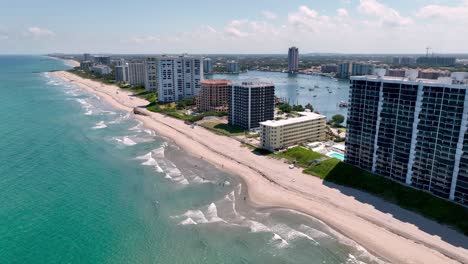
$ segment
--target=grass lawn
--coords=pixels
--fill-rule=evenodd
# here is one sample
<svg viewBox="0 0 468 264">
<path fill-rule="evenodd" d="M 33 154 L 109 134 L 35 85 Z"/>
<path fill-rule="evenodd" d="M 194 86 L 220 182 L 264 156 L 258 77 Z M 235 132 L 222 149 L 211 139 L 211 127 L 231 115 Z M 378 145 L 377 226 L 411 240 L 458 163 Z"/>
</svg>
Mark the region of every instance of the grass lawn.
<svg viewBox="0 0 468 264">
<path fill-rule="evenodd" d="M 228 124 L 221 123 L 217 121 L 206 121 L 208 122 L 204 122 L 200 125 L 218 134 L 220 134 L 230 136 L 235 136 L 244 135 L 245 131 L 243 128 L 236 126 Z"/>
<path fill-rule="evenodd" d="M 325 157 L 325 156 L 319 153 L 306 149 L 302 147 L 295 147 L 283 152 L 275 154 L 274 157 L 279 158 L 283 158 L 288 160 L 291 162 L 295 160 L 297 161 L 297 165 L 298 165 L 304 168 L 308 168 L 311 163 L 312 162 L 318 159 Z"/>
<path fill-rule="evenodd" d="M 337 165 L 341 163 L 341 161 L 335 158 L 331 158 L 326 160 L 315 166 L 310 167 L 304 170 L 304 174 L 305 173 L 317 176 L 321 178 L 322 179 L 326 178 L 330 173 L 333 169 L 334 170 Z"/>
</svg>

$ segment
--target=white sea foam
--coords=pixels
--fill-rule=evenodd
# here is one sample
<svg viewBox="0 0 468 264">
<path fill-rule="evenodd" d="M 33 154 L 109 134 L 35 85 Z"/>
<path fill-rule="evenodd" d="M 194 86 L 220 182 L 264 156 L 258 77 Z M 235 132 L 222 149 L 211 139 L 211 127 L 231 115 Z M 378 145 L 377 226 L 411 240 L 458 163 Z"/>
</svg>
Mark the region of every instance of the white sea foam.
<svg viewBox="0 0 468 264">
<path fill-rule="evenodd" d="M 129 128 L 130 131 L 136 131 L 140 132 L 142 128 L 143 124 L 141 121 L 137 120 L 138 124 L 133 127 Z"/>
<path fill-rule="evenodd" d="M 130 118 L 131 115 L 128 112 L 126 115 L 120 114 L 120 116 L 114 120 L 107 123 L 112 124 L 120 124 L 122 121 L 127 119 Z"/>
<path fill-rule="evenodd" d="M 211 203 L 208 207 L 206 212 L 206 216 L 210 223 L 217 222 L 223 222 L 224 220 L 219 217 L 218 214 L 216 205 L 213 203 Z"/>
<path fill-rule="evenodd" d="M 150 152 L 146 154 L 135 158 L 135 159 L 140 160 L 144 160 L 144 163 L 143 161 L 142 165 L 147 166 L 153 166 L 157 172 L 163 173 L 164 172 L 162 168 L 159 166 L 158 162 L 154 159 L 153 154 L 154 153 Z"/>
<path fill-rule="evenodd" d="M 187 218 L 187 219 L 180 222 L 179 224 L 182 225 L 197 225 L 197 221 L 196 223 L 193 219 L 189 218 Z"/>
<path fill-rule="evenodd" d="M 330 237 L 329 235 L 319 230 L 313 228 L 303 224 L 298 228 L 309 236 L 315 239 L 325 238 Z"/>
<path fill-rule="evenodd" d="M 289 243 L 279 235 L 275 233 L 273 233 L 273 237 L 272 237 L 271 241 L 275 243 L 276 242 L 280 242 L 276 245 L 280 248 L 284 248 L 289 246 Z"/>
<path fill-rule="evenodd" d="M 94 112 L 90 109 L 93 107 L 89 102 L 84 99 L 79 98 L 75 100 L 80 103 L 85 110 L 85 115 L 92 115 L 93 113 Z"/>
<path fill-rule="evenodd" d="M 202 178 L 199 176 L 195 175 L 192 180 L 195 183 L 199 184 L 210 183 L 214 183 L 213 181 L 207 180 L 203 178 Z"/>
<path fill-rule="evenodd" d="M 144 129 L 144 132 L 150 135 L 154 136 L 155 134 L 153 130 L 148 129 Z"/>
<path fill-rule="evenodd" d="M 104 121 L 101 121 L 97 123 L 96 124 L 93 128 L 94 129 L 102 129 L 107 127 L 107 126 Z"/>
<path fill-rule="evenodd" d="M 272 231 L 273 230 L 278 233 L 282 234 L 283 237 L 288 241 L 296 240 L 297 239 L 301 238 L 306 239 L 311 241 L 315 244 L 318 245 L 319 243 L 314 239 L 308 235 L 304 233 L 294 229 L 286 225 L 282 224 L 278 225 L 276 225 L 272 227 Z"/>
<path fill-rule="evenodd" d="M 208 221 L 204 214 L 201 210 L 190 210 L 186 212 L 181 216 L 184 216 L 191 219 L 195 222 L 199 224 L 202 223 L 208 223 Z"/>
<path fill-rule="evenodd" d="M 162 147 L 160 147 L 152 151 L 154 157 L 159 158 L 164 158 L 165 156 L 164 151 L 165 153 L 165 149 L 163 145 Z"/>
<path fill-rule="evenodd" d="M 131 139 L 127 136 L 126 136 L 122 138 L 119 138 L 115 137 L 114 140 L 115 140 L 119 143 L 127 146 L 132 146 L 137 144 L 136 142 Z"/>
<path fill-rule="evenodd" d="M 255 233 L 264 232 L 271 232 L 271 229 L 265 225 L 259 222 L 252 220 L 247 220 L 246 223 L 249 228 L 250 228 L 251 232 Z"/>
<path fill-rule="evenodd" d="M 167 160 L 161 160 L 161 165 L 164 171 L 166 171 L 166 178 L 171 180 L 179 184 L 186 185 L 190 184 L 189 182 L 184 176 L 178 168 L 171 162 Z"/>
</svg>

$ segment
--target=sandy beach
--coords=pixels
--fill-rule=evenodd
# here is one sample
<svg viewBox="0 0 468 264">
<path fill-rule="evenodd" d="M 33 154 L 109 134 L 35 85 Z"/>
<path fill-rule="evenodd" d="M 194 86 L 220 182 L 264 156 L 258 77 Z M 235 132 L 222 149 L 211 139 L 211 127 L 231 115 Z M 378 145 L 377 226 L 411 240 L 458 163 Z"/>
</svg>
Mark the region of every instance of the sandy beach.
<svg viewBox="0 0 468 264">
<path fill-rule="evenodd" d="M 318 178 L 303 174 L 300 169 L 290 169 L 281 161 L 263 156 L 256 155 L 233 139 L 215 134 L 201 127 L 192 128 L 180 120 L 142 109 L 147 116 L 135 115 L 147 127 L 153 130 L 160 136 L 168 138 L 187 152 L 203 159 L 222 169 L 242 178 L 248 186 L 248 200 L 257 206 L 266 207 L 280 207 L 296 210 L 321 220 L 335 230 L 359 244 L 371 253 L 391 263 L 468 263 L 468 238 L 459 232 L 396 206 L 380 199 L 362 192 L 324 182 Z M 124 111 L 133 112 L 133 108 L 148 105 L 147 101 L 136 97 L 114 85 L 106 85 L 65 72 L 53 72 L 52 75 L 74 83 L 85 90 L 98 95 L 116 108 Z"/>
</svg>

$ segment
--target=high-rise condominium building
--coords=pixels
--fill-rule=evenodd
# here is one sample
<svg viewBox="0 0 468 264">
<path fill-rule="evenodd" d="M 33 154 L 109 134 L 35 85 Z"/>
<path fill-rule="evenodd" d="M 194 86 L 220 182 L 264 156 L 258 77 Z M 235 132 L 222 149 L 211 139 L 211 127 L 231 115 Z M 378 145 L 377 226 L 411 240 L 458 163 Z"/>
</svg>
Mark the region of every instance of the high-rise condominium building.
<svg viewBox="0 0 468 264">
<path fill-rule="evenodd" d="M 456 63 L 456 58 L 454 57 L 448 57 L 430 56 L 426 56 L 422 57 L 418 57 L 416 61 L 416 63 L 420 65 L 431 66 L 449 66 L 447 67 L 454 66 Z"/>
<path fill-rule="evenodd" d="M 89 53 L 85 53 L 84 55 L 83 53 L 83 61 L 89 61 L 93 62 L 94 61 L 94 57 L 90 54 Z"/>
<path fill-rule="evenodd" d="M 288 53 L 288 72 L 290 73 L 294 73 L 298 71 L 299 67 L 299 49 L 296 47 L 290 47 Z"/>
<path fill-rule="evenodd" d="M 369 75 L 373 74 L 375 69 L 375 65 L 367 63 L 361 62 L 346 62 L 339 64 L 338 67 L 337 77 L 345 79 L 349 78 L 350 76 L 354 76 Z"/>
<path fill-rule="evenodd" d="M 346 162 L 388 178 L 463 204 L 468 204 L 468 82 L 466 73 L 456 73 L 451 75 L 456 78 L 447 77 L 436 80 L 417 79 L 418 74 L 416 70 L 408 71 L 406 78 L 394 77 L 384 77 L 381 71 L 379 76 L 351 77 L 350 102 L 347 123 Z"/>
<path fill-rule="evenodd" d="M 351 74 L 351 76 L 372 75 L 373 73 L 374 75 L 375 65 L 367 63 L 362 63 L 356 62 L 358 63 L 352 63 Z"/>
<path fill-rule="evenodd" d="M 205 58 L 203 61 L 203 69 L 205 74 L 209 74 L 213 73 L 213 63 L 211 58 Z"/>
<path fill-rule="evenodd" d="M 239 63 L 237 61 L 231 60 L 233 61 L 228 61 L 226 64 L 226 68 L 227 72 L 232 73 L 239 73 L 240 71 Z"/>
<path fill-rule="evenodd" d="M 231 84 L 230 87 L 230 91 L 228 95 L 228 100 L 229 114 L 228 119 L 230 124 L 238 126 L 247 129 L 260 128 L 260 122 L 274 119 L 275 88 L 273 84 L 269 83 L 251 82 L 241 82 L 243 83 Z"/>
<path fill-rule="evenodd" d="M 203 78 L 203 65 L 201 57 L 181 56 L 162 56 L 160 57 L 150 57 L 145 59 L 145 85 L 147 91 L 158 91 L 158 100 L 161 102 L 172 102 L 187 99 L 198 95 L 200 88 L 200 82 Z"/>
<path fill-rule="evenodd" d="M 229 90 L 230 92 L 229 84 L 233 81 L 225 80 L 201 80 L 201 87 L 198 98 L 197 103 L 198 110 L 204 112 L 211 111 L 224 112 L 228 110 L 228 101 L 227 101 Z"/>
<path fill-rule="evenodd" d="M 128 82 L 129 70 L 128 66 L 126 63 L 125 65 L 117 66 L 116 65 L 114 69 L 115 71 L 115 80 L 118 82 Z"/>
<path fill-rule="evenodd" d="M 111 60 L 110 56 L 94 56 L 93 59 L 94 62 L 98 64 L 107 65 L 107 66 L 111 65 Z"/>
<path fill-rule="evenodd" d="M 314 142 L 326 140 L 326 118 L 325 116 L 310 112 L 299 112 L 300 117 L 292 118 L 284 120 L 271 120 L 260 123 L 261 127 L 260 139 L 261 147 L 268 150 L 273 151 L 287 147 L 307 142 Z"/>
<path fill-rule="evenodd" d="M 128 83 L 132 85 L 140 85 L 145 83 L 144 76 L 145 76 L 144 71 L 144 64 L 142 63 L 127 63 L 128 71 Z"/>
</svg>

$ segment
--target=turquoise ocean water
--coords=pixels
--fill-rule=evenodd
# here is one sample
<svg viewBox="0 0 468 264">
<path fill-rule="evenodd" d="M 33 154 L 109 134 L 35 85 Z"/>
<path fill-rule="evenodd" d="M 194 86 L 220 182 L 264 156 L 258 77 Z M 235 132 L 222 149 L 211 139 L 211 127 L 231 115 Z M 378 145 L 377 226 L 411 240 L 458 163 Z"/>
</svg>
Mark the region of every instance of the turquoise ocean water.
<svg viewBox="0 0 468 264">
<path fill-rule="evenodd" d="M 146 129 L 130 115 L 114 109 L 96 96 L 86 93 L 73 85 L 50 77 L 47 71 L 70 68 L 61 61 L 40 56 L 0 56 L 0 263 L 359 263 L 375 263 L 375 259 L 352 241 L 343 237 L 319 221 L 287 210 L 254 208 L 242 199 L 246 190 L 238 178 L 216 169 L 202 160 L 187 155 L 174 144 Z"/>
</svg>

